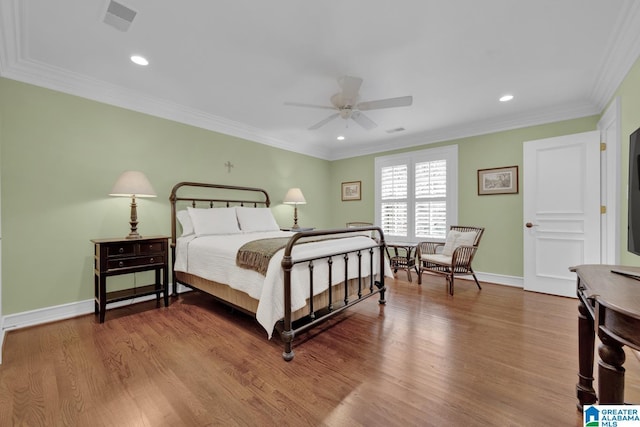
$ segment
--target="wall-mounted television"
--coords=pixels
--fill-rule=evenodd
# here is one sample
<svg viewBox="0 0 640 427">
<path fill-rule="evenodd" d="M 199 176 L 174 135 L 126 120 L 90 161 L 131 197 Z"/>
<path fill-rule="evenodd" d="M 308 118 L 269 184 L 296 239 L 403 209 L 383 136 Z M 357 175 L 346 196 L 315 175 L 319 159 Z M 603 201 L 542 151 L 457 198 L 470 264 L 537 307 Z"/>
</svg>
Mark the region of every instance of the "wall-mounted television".
<svg viewBox="0 0 640 427">
<path fill-rule="evenodd" d="M 629 152 L 629 171 L 628 194 L 628 251 L 640 256 L 640 128 L 630 135 Z"/>
</svg>

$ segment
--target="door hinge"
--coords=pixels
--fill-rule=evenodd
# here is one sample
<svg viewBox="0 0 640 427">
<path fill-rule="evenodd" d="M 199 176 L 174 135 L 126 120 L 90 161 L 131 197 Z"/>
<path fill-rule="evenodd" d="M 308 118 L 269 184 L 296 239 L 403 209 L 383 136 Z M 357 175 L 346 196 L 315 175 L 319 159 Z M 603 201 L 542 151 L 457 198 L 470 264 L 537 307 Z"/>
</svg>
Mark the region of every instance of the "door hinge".
<svg viewBox="0 0 640 427">
<path fill-rule="evenodd" d="M 606 206 L 602 205 L 601 205 L 600 209 L 600 213 L 602 214 L 606 214 L 607 210 Z"/>
<path fill-rule="evenodd" d="M 606 151 L 606 146 L 607 146 L 606 142 L 601 142 L 600 145 L 600 150 L 602 151 Z"/>
</svg>

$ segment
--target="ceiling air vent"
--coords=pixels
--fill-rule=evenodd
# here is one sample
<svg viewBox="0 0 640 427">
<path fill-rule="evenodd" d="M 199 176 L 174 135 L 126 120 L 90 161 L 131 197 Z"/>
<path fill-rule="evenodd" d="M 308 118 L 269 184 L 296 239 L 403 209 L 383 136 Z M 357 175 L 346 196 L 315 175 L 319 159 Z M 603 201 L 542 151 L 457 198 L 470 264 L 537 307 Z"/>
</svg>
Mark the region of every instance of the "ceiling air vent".
<svg viewBox="0 0 640 427">
<path fill-rule="evenodd" d="M 385 132 L 390 134 L 405 131 L 406 129 L 402 127 L 398 127 L 396 128 L 385 130 L 387 131 Z"/>
<path fill-rule="evenodd" d="M 109 3 L 103 22 L 123 32 L 128 30 L 137 13 L 137 12 L 121 4 L 111 0 Z"/>
</svg>

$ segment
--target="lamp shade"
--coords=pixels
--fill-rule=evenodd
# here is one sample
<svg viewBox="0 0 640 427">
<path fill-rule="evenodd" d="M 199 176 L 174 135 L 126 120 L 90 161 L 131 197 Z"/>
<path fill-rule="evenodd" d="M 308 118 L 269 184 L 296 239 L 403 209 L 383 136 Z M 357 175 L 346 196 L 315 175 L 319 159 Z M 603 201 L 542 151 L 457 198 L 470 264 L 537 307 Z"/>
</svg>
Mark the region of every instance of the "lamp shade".
<svg viewBox="0 0 640 427">
<path fill-rule="evenodd" d="M 139 197 L 157 197 L 156 193 L 148 179 L 142 172 L 136 171 L 124 171 L 118 178 L 109 194 L 109 195 L 114 196 Z"/>
<path fill-rule="evenodd" d="M 300 189 L 301 188 L 293 188 L 289 189 L 284 198 L 283 203 L 288 204 L 295 204 L 293 205 L 302 204 L 306 204 L 306 201 Z"/>
</svg>

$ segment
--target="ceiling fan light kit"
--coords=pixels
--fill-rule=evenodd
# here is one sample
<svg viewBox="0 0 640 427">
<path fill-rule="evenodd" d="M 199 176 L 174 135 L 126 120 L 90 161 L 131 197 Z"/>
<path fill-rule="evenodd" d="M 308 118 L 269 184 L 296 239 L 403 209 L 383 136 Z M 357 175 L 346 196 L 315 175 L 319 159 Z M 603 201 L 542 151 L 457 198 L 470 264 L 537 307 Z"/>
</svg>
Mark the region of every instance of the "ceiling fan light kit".
<svg viewBox="0 0 640 427">
<path fill-rule="evenodd" d="M 341 88 L 341 92 L 335 94 L 330 97 L 331 106 L 319 105 L 291 102 L 285 102 L 286 105 L 309 108 L 329 109 L 338 111 L 319 122 L 309 127 L 309 130 L 315 130 L 325 125 L 331 121 L 339 117 L 345 120 L 351 119 L 363 128 L 370 131 L 378 125 L 365 115 L 362 111 L 401 107 L 412 105 L 412 96 L 406 96 L 361 102 L 358 102 L 359 96 L 359 92 L 362 82 L 361 78 L 350 76 L 344 76 L 337 80 Z"/>
</svg>

